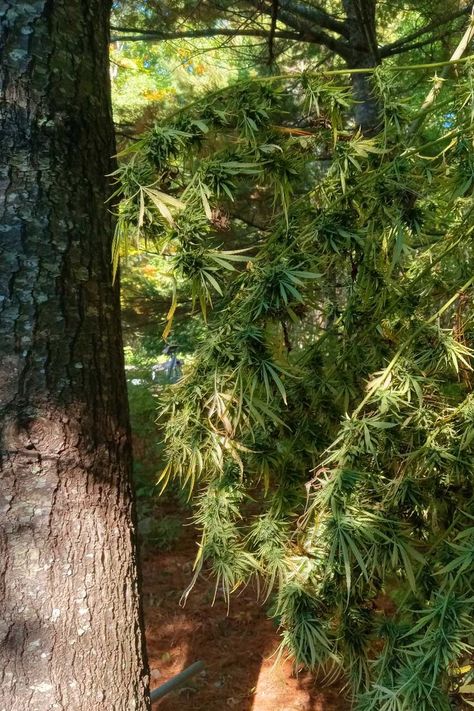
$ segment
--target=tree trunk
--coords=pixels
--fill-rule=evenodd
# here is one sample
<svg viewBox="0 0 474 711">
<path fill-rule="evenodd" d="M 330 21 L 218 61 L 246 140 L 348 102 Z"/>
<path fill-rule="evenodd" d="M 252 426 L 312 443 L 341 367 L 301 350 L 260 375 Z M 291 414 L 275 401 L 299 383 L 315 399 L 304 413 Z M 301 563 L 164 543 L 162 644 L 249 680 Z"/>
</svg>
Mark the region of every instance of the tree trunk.
<svg viewBox="0 0 474 711">
<path fill-rule="evenodd" d="M 0 0 L 0 312 L 0 711 L 128 711 L 149 709 L 142 626 L 139 604 L 130 466 L 129 426 L 122 356 L 118 292 L 111 282 L 110 248 L 113 223 L 106 201 L 114 148 L 107 61 L 109 0 Z"/>
<path fill-rule="evenodd" d="M 347 17 L 346 23 L 349 34 L 349 41 L 350 49 L 346 60 L 349 68 L 373 68 L 381 62 L 378 53 L 376 26 L 376 0 L 342 0 Z M 371 74 L 358 73 L 352 75 L 352 89 L 354 98 L 356 102 L 354 109 L 354 118 L 356 123 L 365 135 L 371 135 L 377 132 L 380 121 L 380 105 L 373 92 L 372 78 Z"/>
</svg>

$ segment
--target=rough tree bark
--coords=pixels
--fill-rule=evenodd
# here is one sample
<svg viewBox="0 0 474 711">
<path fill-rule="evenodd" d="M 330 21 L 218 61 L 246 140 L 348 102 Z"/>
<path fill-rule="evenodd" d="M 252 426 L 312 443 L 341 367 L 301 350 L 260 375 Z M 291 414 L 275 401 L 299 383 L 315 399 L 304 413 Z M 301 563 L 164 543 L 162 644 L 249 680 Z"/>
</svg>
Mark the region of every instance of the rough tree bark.
<svg viewBox="0 0 474 711">
<path fill-rule="evenodd" d="M 348 69 L 356 68 L 361 69 L 368 68 L 372 69 L 380 63 L 380 59 L 378 51 L 376 25 L 376 0 L 343 0 L 343 5 L 347 16 L 346 23 L 348 32 L 349 46 L 346 58 Z M 369 135 L 376 133 L 380 122 L 380 107 L 374 95 L 371 74 L 358 73 L 352 75 L 352 89 L 354 98 L 356 102 L 354 106 L 354 119 L 364 134 Z"/>
<path fill-rule="evenodd" d="M 138 592 L 131 489 L 128 415 L 122 358 L 118 292 L 111 282 L 110 248 L 113 220 L 105 203 L 114 150 L 107 57 L 110 0 L 0 0 L 0 493 L 0 711 L 129 711 L 149 708 Z"/>
</svg>

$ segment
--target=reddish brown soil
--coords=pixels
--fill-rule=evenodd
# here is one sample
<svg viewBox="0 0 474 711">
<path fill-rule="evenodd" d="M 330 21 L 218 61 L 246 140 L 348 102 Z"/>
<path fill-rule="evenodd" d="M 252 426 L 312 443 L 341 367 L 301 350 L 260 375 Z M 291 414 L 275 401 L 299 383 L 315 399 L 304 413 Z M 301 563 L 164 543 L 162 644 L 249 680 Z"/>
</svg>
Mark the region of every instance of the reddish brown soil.
<svg viewBox="0 0 474 711">
<path fill-rule="evenodd" d="M 239 711 L 348 711 L 349 705 L 337 687 L 329 688 L 317 685 L 306 675 L 294 675 L 290 661 L 275 662 L 274 654 L 279 642 L 278 632 L 257 600 L 255 592 L 249 588 L 232 598 L 229 611 L 224 600 L 218 598 L 213 606 L 214 583 L 202 576 L 198 581 L 185 606 L 180 606 L 180 597 L 191 578 L 192 563 L 196 550 L 196 534 L 191 527 L 184 526 L 182 536 L 170 552 L 143 552 L 144 591 L 147 641 L 153 688 L 161 684 L 195 661 L 203 660 L 206 670 L 189 681 L 181 690 L 171 693 L 154 707 L 160 711 L 219 711 L 229 709 Z"/>
</svg>

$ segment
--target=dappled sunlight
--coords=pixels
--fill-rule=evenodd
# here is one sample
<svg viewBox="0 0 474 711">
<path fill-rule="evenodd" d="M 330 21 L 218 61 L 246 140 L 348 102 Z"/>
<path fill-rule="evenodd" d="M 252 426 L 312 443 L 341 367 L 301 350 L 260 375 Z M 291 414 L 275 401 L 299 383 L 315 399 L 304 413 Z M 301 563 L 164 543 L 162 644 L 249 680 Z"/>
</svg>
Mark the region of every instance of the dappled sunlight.
<svg viewBox="0 0 474 711">
<path fill-rule="evenodd" d="M 290 660 L 274 662 L 271 658 L 265 660 L 262 665 L 255 689 L 253 711 L 349 711 L 350 703 L 345 697 L 339 686 L 331 687 L 324 680 L 315 678 L 306 672 L 295 673 L 294 666 Z"/>
</svg>

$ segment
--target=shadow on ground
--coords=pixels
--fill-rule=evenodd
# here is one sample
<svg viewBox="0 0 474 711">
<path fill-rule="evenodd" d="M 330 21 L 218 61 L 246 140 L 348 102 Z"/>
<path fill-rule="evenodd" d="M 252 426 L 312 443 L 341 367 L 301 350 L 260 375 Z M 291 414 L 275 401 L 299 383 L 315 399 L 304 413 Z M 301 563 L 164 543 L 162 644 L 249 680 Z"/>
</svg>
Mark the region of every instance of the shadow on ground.
<svg viewBox="0 0 474 711">
<path fill-rule="evenodd" d="M 153 688 L 161 684 L 195 661 L 202 659 L 206 669 L 186 684 L 182 689 L 169 695 L 153 707 L 158 711 L 217 711 L 229 709 L 240 711 L 341 711 L 351 708 L 338 688 L 318 688 L 310 677 L 303 675 L 295 677 L 290 662 L 275 663 L 273 655 L 278 645 L 279 637 L 274 624 L 267 619 L 264 608 L 257 601 L 255 591 L 249 587 L 232 598 L 229 611 L 224 600 L 218 598 L 213 606 L 214 584 L 203 576 L 199 579 L 184 608 L 179 605 L 181 595 L 191 579 L 192 562 L 196 552 L 196 532 L 190 527 L 184 525 L 181 537 L 170 552 L 145 551 L 142 557 L 147 641 Z"/>
</svg>

